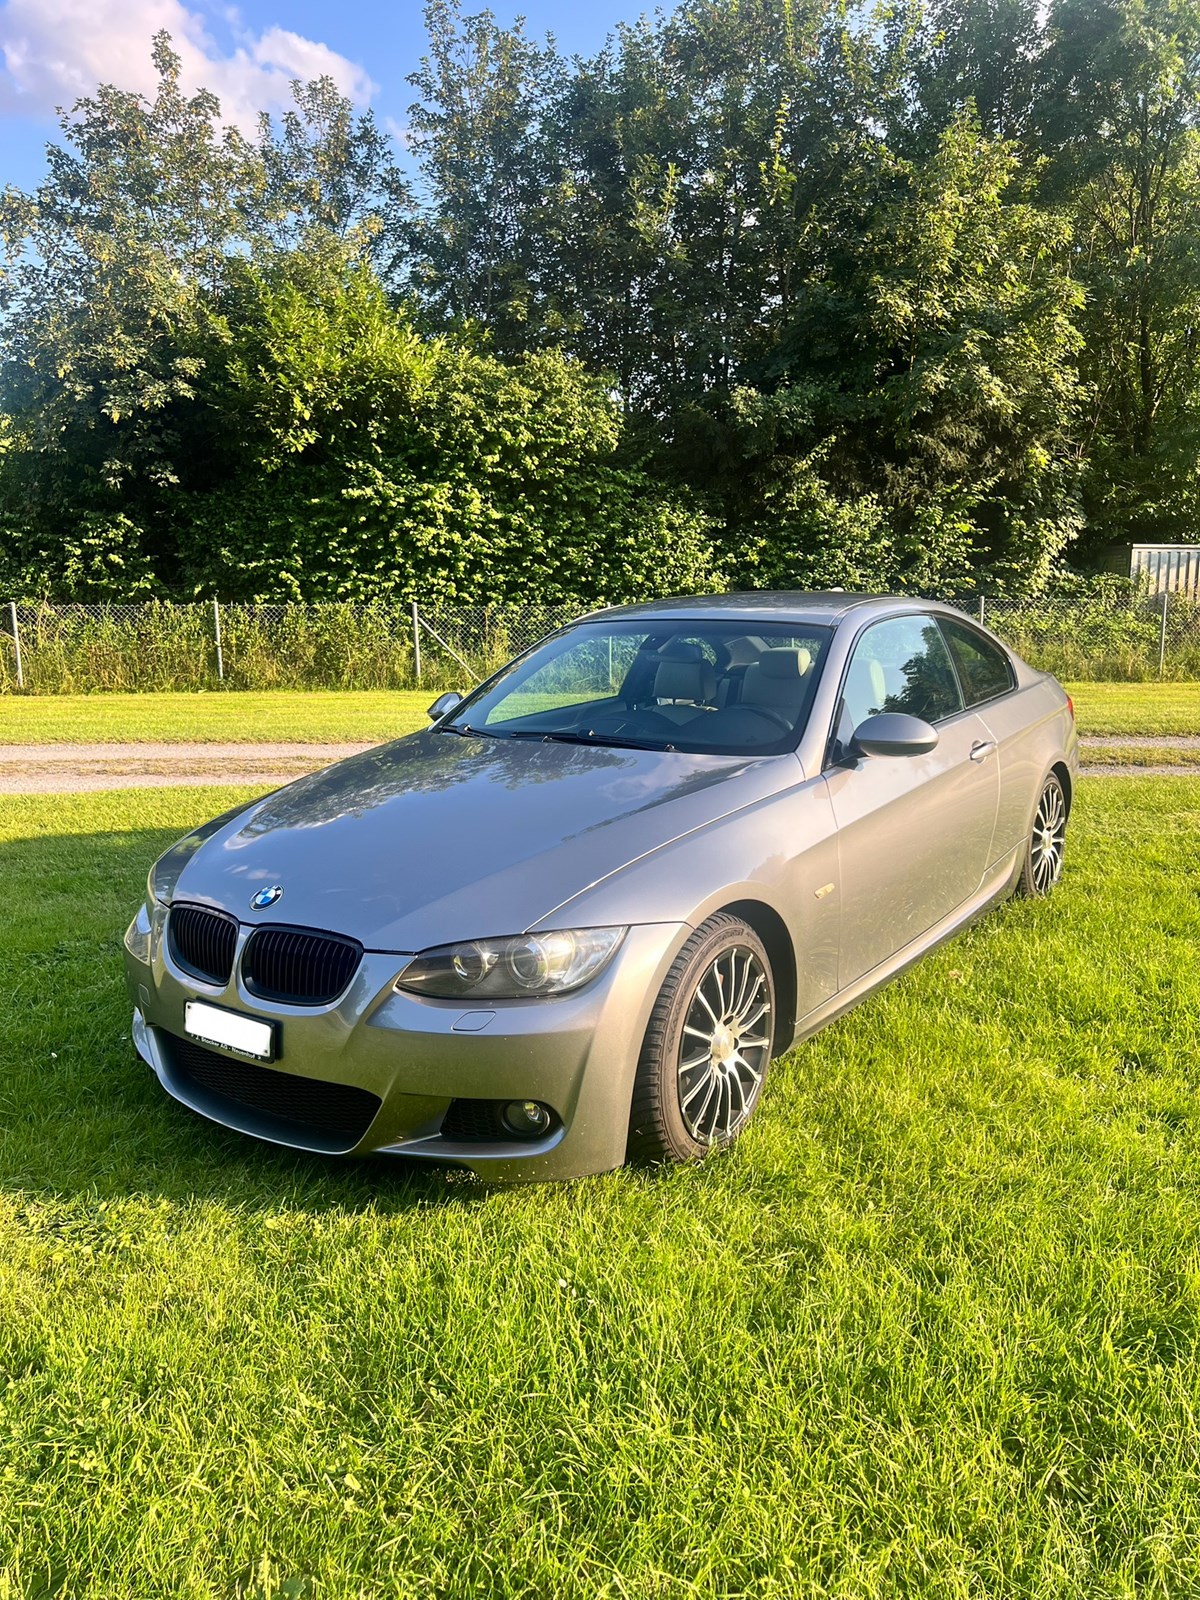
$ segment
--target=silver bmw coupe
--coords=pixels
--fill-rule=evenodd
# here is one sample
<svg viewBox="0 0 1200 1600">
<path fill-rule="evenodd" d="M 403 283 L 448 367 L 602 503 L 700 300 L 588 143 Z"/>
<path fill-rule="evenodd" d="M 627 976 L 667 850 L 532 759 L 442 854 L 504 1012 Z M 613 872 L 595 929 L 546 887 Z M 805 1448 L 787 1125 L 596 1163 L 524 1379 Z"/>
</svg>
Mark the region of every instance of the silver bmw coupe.
<svg viewBox="0 0 1200 1600">
<path fill-rule="evenodd" d="M 318 1152 L 422 1157 L 497 1179 L 548 1179 L 602 1172 L 631 1159 L 688 1159 L 731 1143 L 755 1113 L 772 1058 L 814 1033 L 1013 890 L 1044 896 L 1059 879 L 1078 763 L 1073 707 L 1063 689 L 957 610 L 911 599 L 854 597 L 833 591 L 677 599 L 598 611 L 551 635 L 466 696 L 442 695 L 429 729 L 343 761 L 211 821 L 156 861 L 125 945 L 136 1047 L 169 1093 L 205 1117 L 275 1143 Z"/>
</svg>

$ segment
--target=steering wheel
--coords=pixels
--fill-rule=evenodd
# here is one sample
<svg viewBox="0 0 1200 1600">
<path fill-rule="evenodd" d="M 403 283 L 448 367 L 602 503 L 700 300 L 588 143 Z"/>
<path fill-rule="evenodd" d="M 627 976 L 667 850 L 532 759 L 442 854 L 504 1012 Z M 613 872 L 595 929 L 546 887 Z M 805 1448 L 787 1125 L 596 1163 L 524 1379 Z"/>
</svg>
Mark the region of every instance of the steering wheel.
<svg viewBox="0 0 1200 1600">
<path fill-rule="evenodd" d="M 661 716 L 649 709 L 634 710 L 627 712 L 606 714 L 593 719 L 590 724 L 591 730 L 598 733 L 628 734 L 634 737 L 645 736 L 653 737 L 660 735 L 668 737 L 678 734 L 678 727 L 669 719 Z"/>
<path fill-rule="evenodd" d="M 784 733 L 791 734 L 794 730 L 794 724 L 785 714 L 774 708 L 760 705 L 752 705 L 740 704 L 737 709 L 774 722 Z"/>
</svg>

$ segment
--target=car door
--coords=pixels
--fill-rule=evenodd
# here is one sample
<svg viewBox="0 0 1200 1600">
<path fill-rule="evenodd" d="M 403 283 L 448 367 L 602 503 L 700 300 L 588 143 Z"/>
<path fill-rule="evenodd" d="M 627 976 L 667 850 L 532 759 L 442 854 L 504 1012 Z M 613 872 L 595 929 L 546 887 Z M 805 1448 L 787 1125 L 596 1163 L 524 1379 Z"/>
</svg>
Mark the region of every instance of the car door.
<svg viewBox="0 0 1200 1600">
<path fill-rule="evenodd" d="M 1029 707 L 1017 691 L 1016 673 L 1004 647 L 965 620 L 942 615 L 937 619 L 953 658 L 968 707 L 975 709 L 997 743 L 1000 792 L 998 816 L 991 856 L 996 863 L 1028 837 L 1033 808 L 1044 777 L 1044 754 L 1031 734 Z"/>
<path fill-rule="evenodd" d="M 872 622 L 856 640 L 844 679 L 825 775 L 837 830 L 841 916 L 839 987 L 843 989 L 907 946 L 966 901 L 979 887 L 989 859 L 999 800 L 999 776 L 994 740 L 979 715 L 965 708 L 957 676 L 938 625 L 930 614 L 912 613 Z M 936 748 L 922 755 L 856 756 L 850 746 L 853 732 L 868 716 L 884 711 L 906 712 L 934 725 L 939 736 Z"/>
</svg>

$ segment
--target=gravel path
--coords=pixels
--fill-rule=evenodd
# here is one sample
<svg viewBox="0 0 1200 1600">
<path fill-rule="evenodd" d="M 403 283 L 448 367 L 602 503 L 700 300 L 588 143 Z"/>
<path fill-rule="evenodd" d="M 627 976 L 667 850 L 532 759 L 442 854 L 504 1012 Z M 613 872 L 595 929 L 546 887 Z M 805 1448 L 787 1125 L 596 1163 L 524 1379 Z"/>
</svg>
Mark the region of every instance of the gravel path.
<svg viewBox="0 0 1200 1600">
<path fill-rule="evenodd" d="M 1090 764 L 1083 762 L 1080 767 L 1080 775 L 1087 778 L 1165 776 L 1185 777 L 1190 776 L 1200 776 L 1200 764 L 1149 764 L 1145 765 L 1112 763 Z"/>
<path fill-rule="evenodd" d="M 149 743 L 145 744 L 61 744 L 0 746 L 0 794 L 74 793 L 129 788 L 195 785 L 278 785 L 371 746 L 359 743 L 333 744 L 274 743 L 269 744 Z"/>
<path fill-rule="evenodd" d="M 1151 749 L 1173 749 L 1195 751 L 1200 757 L 1200 735 L 1164 735 L 1118 734 L 1114 735 L 1093 735 L 1081 736 L 1080 742 L 1083 749 L 1094 748 L 1099 749 L 1115 747 L 1135 747 Z"/>
<path fill-rule="evenodd" d="M 321 744 L 308 743 L 222 744 L 194 743 L 0 745 L 0 795 L 86 792 L 117 789 L 204 785 L 249 785 L 276 786 L 371 746 L 363 743 Z M 1183 775 L 1200 773 L 1200 736 L 1153 736 L 1115 735 L 1083 737 L 1083 774 L 1088 777 Z M 1197 764 L 1163 764 L 1087 763 L 1088 749 L 1133 748 L 1195 751 Z"/>
</svg>

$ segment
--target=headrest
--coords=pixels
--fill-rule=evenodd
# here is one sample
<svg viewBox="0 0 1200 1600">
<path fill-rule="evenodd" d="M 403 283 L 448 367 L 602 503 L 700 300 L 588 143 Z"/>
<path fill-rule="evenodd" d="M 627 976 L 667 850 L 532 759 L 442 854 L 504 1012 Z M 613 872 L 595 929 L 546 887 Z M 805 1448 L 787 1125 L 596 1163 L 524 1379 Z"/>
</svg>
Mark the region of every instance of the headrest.
<svg viewBox="0 0 1200 1600">
<path fill-rule="evenodd" d="M 746 666 L 757 660 L 760 654 L 760 650 L 753 640 L 746 636 L 740 636 L 726 640 L 725 647 L 728 658 L 728 666 Z"/>
<path fill-rule="evenodd" d="M 794 680 L 802 678 L 808 671 L 812 662 L 811 651 L 801 648 L 771 648 L 764 651 L 757 664 L 765 678 L 776 680 Z"/>
<path fill-rule="evenodd" d="M 674 662 L 699 662 L 705 659 L 703 649 L 699 644 L 676 639 L 669 641 L 657 652 L 660 660 Z"/>
<path fill-rule="evenodd" d="M 656 670 L 653 693 L 656 699 L 694 702 L 700 704 L 711 700 L 715 692 L 716 680 L 714 669 L 697 648 L 697 657 L 677 659 L 666 655 Z"/>
</svg>

